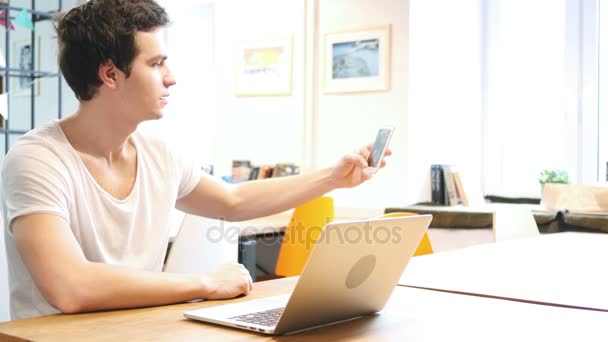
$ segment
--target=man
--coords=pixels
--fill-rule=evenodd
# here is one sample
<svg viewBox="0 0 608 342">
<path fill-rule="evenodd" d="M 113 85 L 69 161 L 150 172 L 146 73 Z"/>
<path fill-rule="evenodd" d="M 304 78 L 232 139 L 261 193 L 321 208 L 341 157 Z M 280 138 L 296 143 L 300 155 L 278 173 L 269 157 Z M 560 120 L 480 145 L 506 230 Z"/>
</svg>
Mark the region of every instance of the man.
<svg viewBox="0 0 608 342">
<path fill-rule="evenodd" d="M 273 214 L 299 205 L 336 188 L 357 186 L 370 177 L 362 171 L 368 165 L 363 157 L 369 153 L 369 146 L 342 158 L 335 167 L 303 175 L 243 183 L 228 189 L 161 142 L 143 135 L 136 129 L 142 121 L 160 119 L 174 79 L 167 65 L 161 28 L 169 22 L 165 11 L 152 0 L 93 0 L 71 10 L 58 20 L 59 62 L 63 75 L 79 100 L 79 108 L 73 115 L 34 130 L 18 141 L 5 158 L 2 171 L 2 201 L 11 288 L 11 309 L 13 318 L 23 318 L 60 312 L 69 313 L 168 304 L 200 298 L 223 299 L 249 293 L 253 285 L 248 273 L 240 264 L 227 265 L 211 273 L 186 275 L 160 272 L 168 239 L 168 214 L 173 207 L 192 214 L 235 221 Z"/>
</svg>

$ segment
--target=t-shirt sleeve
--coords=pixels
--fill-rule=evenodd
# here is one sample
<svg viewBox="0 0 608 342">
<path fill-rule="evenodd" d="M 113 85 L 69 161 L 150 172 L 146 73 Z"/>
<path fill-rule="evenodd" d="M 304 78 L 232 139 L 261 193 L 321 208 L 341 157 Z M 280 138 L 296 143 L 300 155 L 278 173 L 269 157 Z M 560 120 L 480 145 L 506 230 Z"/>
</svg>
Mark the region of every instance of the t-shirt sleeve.
<svg viewBox="0 0 608 342">
<path fill-rule="evenodd" d="M 176 161 L 177 173 L 179 183 L 177 199 L 181 199 L 191 193 L 200 181 L 202 171 L 194 158 L 189 157 L 187 154 L 180 151 L 176 152 L 174 148 L 173 151 L 174 157 Z"/>
<path fill-rule="evenodd" d="M 19 216 L 36 213 L 50 213 L 57 214 L 69 222 L 69 185 L 66 180 L 64 166 L 56 155 L 49 151 L 41 151 L 39 147 L 25 145 L 11 151 L 6 156 L 3 162 L 1 175 L 3 204 L 9 232 L 12 234 L 11 222 Z"/>
</svg>

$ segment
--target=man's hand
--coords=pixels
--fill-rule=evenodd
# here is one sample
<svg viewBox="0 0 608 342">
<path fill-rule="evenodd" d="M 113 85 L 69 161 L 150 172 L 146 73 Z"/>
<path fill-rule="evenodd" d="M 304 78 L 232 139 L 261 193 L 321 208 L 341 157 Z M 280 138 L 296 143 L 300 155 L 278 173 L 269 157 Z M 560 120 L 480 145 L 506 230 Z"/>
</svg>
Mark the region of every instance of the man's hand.
<svg viewBox="0 0 608 342">
<path fill-rule="evenodd" d="M 367 160 L 372 148 L 372 144 L 369 144 L 349 154 L 344 156 L 333 169 L 332 176 L 334 182 L 337 188 L 349 188 L 357 186 L 370 179 L 373 176 L 363 171 L 368 165 Z M 383 158 L 380 164 L 380 168 L 385 167 L 386 163 L 385 159 Z M 385 153 L 385 157 L 392 154 L 391 150 L 387 149 Z"/>
<path fill-rule="evenodd" d="M 203 298 L 212 300 L 219 299 L 227 299 L 236 297 L 242 294 L 246 295 L 252 290 L 252 279 L 249 273 L 242 264 L 234 263 L 229 263 L 220 266 L 215 270 L 204 275 L 202 279 L 204 284 L 205 292 L 206 293 Z"/>
</svg>

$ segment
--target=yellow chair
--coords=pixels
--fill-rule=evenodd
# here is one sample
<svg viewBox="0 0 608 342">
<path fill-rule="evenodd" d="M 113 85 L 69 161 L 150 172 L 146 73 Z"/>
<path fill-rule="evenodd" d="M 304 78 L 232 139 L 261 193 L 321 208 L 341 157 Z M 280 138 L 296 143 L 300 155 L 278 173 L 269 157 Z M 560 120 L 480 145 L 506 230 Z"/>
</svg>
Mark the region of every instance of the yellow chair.
<svg viewBox="0 0 608 342">
<path fill-rule="evenodd" d="M 285 232 L 283 241 L 279 253 L 275 270 L 275 274 L 279 276 L 287 277 L 300 275 L 314 245 L 317 240 L 322 229 L 326 224 L 334 220 L 334 207 L 333 198 L 329 197 L 321 197 L 299 206 L 295 209 Z"/>
<path fill-rule="evenodd" d="M 420 242 L 414 254 L 414 256 L 429 254 L 433 254 L 433 249 L 427 232 L 425 232 L 423 237 Z M 393 213 L 388 213 L 381 216 L 381 218 L 388 218 L 408 216 L 414 216 L 418 214 L 406 212 L 391 212 Z"/>
</svg>

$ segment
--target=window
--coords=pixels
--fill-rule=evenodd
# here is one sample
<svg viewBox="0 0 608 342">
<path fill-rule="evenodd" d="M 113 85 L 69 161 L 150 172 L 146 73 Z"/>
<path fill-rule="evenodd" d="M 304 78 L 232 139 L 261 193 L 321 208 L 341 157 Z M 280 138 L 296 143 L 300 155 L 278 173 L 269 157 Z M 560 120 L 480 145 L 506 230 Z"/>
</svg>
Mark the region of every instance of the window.
<svg viewBox="0 0 608 342">
<path fill-rule="evenodd" d="M 594 98 L 595 54 L 594 1 L 576 0 L 485 0 L 483 6 L 484 38 L 482 44 L 484 53 L 483 78 L 485 92 L 482 115 L 485 119 L 483 169 L 485 193 L 518 197 L 538 197 L 540 193 L 538 177 L 541 170 L 547 168 L 558 168 L 568 170 L 571 181 L 582 183 L 595 182 L 597 177 L 597 134 L 594 130 L 597 126 L 597 103 Z"/>
<path fill-rule="evenodd" d="M 596 132 L 590 132 L 598 139 L 598 179 L 603 182 L 608 181 L 608 42 L 604 41 L 608 38 L 608 3 L 605 1 L 598 1 L 598 15 L 597 19 L 598 25 L 598 56 L 597 60 L 598 70 L 598 123 Z"/>
</svg>

